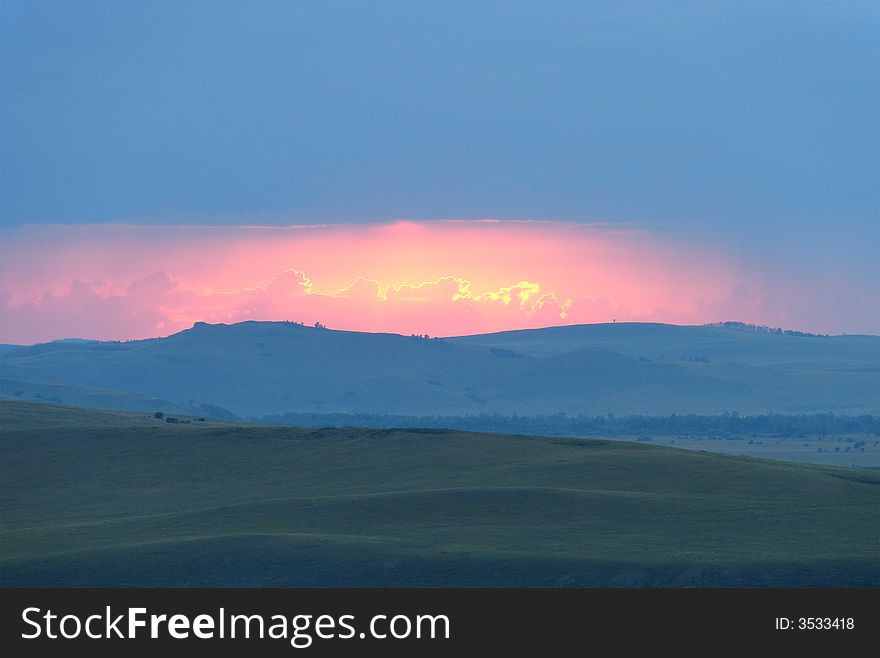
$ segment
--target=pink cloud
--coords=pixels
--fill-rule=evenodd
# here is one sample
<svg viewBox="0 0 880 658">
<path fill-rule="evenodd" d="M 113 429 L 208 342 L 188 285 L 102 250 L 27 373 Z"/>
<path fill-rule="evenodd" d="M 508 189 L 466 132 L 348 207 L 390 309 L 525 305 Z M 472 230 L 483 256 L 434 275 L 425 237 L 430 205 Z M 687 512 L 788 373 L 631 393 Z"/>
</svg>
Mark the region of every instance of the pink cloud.
<svg viewBox="0 0 880 658">
<path fill-rule="evenodd" d="M 830 329 L 803 300 L 774 284 L 773 279 L 737 264 L 729 255 L 679 236 L 660 236 L 638 231 L 548 222 L 399 222 L 375 225 L 274 228 L 234 227 L 230 228 L 103 225 L 46 228 L 26 227 L 4 232 L 0 318 L 3 341 L 29 343 L 65 337 L 124 339 L 165 335 L 189 327 L 194 321 L 233 322 L 250 319 L 322 322 L 331 328 L 450 335 L 564 324 L 628 320 L 697 323 L 731 319 L 825 331 Z"/>
</svg>

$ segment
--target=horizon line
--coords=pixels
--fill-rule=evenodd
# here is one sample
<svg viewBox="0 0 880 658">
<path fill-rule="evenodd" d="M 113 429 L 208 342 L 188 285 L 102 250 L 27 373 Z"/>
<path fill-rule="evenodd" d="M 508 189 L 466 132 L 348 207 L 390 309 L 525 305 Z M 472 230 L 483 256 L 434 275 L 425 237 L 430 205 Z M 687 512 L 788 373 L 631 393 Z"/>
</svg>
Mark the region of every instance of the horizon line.
<svg viewBox="0 0 880 658">
<path fill-rule="evenodd" d="M 406 338 L 454 339 L 510 333 L 529 332 L 580 327 L 639 325 L 652 325 L 685 328 L 711 328 L 726 329 L 748 333 L 757 333 L 795 337 L 831 338 L 843 336 L 880 338 L 879 334 L 857 333 L 824 334 L 737 321 L 720 321 L 697 324 L 680 324 L 651 321 L 618 321 L 551 325 L 539 327 L 506 329 L 488 332 L 439 336 L 432 336 L 428 334 L 408 334 L 389 331 L 364 331 L 326 326 L 319 321 L 313 324 L 292 320 L 259 320 L 249 319 L 231 323 L 217 322 L 195 321 L 191 327 L 164 335 L 132 339 L 95 339 L 72 336 L 48 341 L 31 343 L 0 343 L 4 347 L 31 347 L 56 343 L 73 342 L 115 344 L 162 340 L 194 329 L 200 326 L 229 327 L 246 324 L 292 324 L 308 329 L 346 333 L 398 336 Z"/>
</svg>

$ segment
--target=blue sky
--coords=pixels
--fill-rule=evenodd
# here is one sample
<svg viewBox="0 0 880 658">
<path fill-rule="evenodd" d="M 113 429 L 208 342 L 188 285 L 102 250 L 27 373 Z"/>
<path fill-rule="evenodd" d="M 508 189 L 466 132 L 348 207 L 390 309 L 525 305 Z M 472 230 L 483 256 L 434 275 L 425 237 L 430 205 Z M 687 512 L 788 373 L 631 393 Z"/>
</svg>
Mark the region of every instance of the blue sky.
<svg viewBox="0 0 880 658">
<path fill-rule="evenodd" d="M 0 26 L 2 103 L 0 166 L 0 218 L 4 228 L 44 223 L 263 224 L 374 222 L 396 219 L 488 218 L 630 223 L 660 231 L 685 231 L 731 247 L 756 263 L 778 263 L 780 276 L 799 277 L 804 267 L 835 273 L 863 294 L 877 291 L 876 249 L 880 240 L 880 11 L 876 2 L 663 2 L 480 2 L 26 3 L 3 0 Z"/>
</svg>

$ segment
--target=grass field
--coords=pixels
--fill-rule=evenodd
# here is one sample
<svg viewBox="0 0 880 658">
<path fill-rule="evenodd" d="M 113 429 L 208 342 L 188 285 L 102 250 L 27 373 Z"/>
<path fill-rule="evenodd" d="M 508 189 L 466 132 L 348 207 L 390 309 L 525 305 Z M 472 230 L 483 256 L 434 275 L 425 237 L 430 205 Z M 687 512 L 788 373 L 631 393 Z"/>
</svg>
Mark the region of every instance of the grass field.
<svg viewBox="0 0 880 658">
<path fill-rule="evenodd" d="M 0 404 L 0 584 L 10 586 L 880 586 L 880 475 L 870 471 L 759 460 L 617 441 L 531 437 L 439 431 L 338 429 L 310 430 L 203 422 L 169 424 L 144 414 L 94 411 L 5 401 Z"/>
</svg>

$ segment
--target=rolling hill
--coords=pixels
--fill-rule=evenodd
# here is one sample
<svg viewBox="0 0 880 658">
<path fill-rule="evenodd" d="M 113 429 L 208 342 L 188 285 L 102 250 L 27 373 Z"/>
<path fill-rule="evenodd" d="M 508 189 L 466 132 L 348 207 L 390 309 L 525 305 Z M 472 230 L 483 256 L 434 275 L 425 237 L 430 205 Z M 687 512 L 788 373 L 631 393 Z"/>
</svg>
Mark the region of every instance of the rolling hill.
<svg viewBox="0 0 880 658">
<path fill-rule="evenodd" d="M 756 460 L 611 441 L 418 430 L 300 429 L 214 422 L 167 423 L 146 414 L 92 411 L 54 405 L 1 402 L 0 503 L 3 509 L 1 586 L 876 586 L 880 584 L 878 495 L 880 475 L 865 471 Z"/>
<path fill-rule="evenodd" d="M 833 412 L 855 414 L 880 412 L 880 338 L 872 336 L 823 337 L 756 334 L 720 327 L 685 327 L 649 324 L 586 325 L 444 339 L 338 331 L 277 322 L 247 322 L 231 325 L 196 324 L 193 328 L 165 338 L 117 343 L 63 341 L 0 352 L 4 398 L 87 404 L 93 407 L 142 410 L 166 401 L 169 411 L 255 419 L 275 413 L 352 413 L 426 415 L 504 414 L 509 415 L 569 414 L 776 413 Z"/>
</svg>

